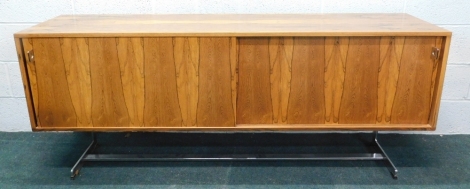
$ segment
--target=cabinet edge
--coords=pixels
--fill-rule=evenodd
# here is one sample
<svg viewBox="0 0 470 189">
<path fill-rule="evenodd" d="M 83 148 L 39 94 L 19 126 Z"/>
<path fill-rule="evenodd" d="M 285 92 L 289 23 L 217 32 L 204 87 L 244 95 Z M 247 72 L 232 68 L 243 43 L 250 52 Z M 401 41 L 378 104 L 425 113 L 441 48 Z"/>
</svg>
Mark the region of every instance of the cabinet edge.
<svg viewBox="0 0 470 189">
<path fill-rule="evenodd" d="M 39 131 L 37 125 L 36 118 L 33 105 L 32 98 L 31 90 L 28 77 L 26 66 L 26 60 L 24 56 L 25 55 L 22 40 L 22 38 L 18 38 L 15 34 L 14 42 L 15 40 L 16 51 L 18 59 L 23 85 L 24 90 L 27 103 L 27 105 L 31 127 L 32 131 Z"/>
<path fill-rule="evenodd" d="M 449 31 L 441 31 L 437 32 L 421 31 L 388 32 L 361 31 L 357 32 L 333 32 L 330 31 L 326 32 L 269 32 L 247 33 L 225 32 L 215 33 L 23 33 L 19 32 L 14 34 L 15 38 L 57 38 L 70 37 L 74 38 L 77 37 L 84 38 L 89 37 L 93 38 L 98 37 L 169 37 L 287 37 L 285 36 L 294 37 L 343 37 L 362 37 L 397 36 L 401 36 L 405 37 L 410 36 L 436 36 L 449 37 L 453 34 Z"/>
<path fill-rule="evenodd" d="M 429 120 L 429 125 L 431 126 L 431 130 L 436 130 L 439 111 L 443 88 L 446 69 L 447 67 L 447 63 L 450 45 L 451 40 L 451 36 L 448 36 L 444 37 L 443 42 L 441 45 L 442 55 L 443 55 L 439 61 L 441 62 L 440 66 L 440 70 L 437 81 L 438 81 L 437 86 L 435 93 L 435 99 L 433 99 L 432 104 Z"/>
<path fill-rule="evenodd" d="M 230 131 L 234 132 L 251 131 L 290 132 L 291 131 L 431 131 L 434 129 L 428 124 L 418 124 L 396 125 L 362 125 L 358 124 L 350 125 L 330 125 L 320 124 L 316 125 L 310 124 L 284 125 L 268 125 L 248 124 L 245 124 L 234 127 L 40 127 L 36 128 L 36 131 L 74 131 L 97 132 L 137 132 L 141 131 L 146 132 L 157 132 L 180 131 L 198 131 L 202 132 L 221 131 Z"/>
</svg>

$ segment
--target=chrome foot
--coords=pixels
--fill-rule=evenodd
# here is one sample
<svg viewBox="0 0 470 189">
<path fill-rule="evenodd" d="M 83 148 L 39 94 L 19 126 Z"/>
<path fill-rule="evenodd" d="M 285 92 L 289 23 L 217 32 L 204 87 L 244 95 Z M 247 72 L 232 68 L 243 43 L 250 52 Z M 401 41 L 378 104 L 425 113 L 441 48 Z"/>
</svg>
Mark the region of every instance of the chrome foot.
<svg viewBox="0 0 470 189">
<path fill-rule="evenodd" d="M 389 157 L 385 152 L 378 141 L 378 131 L 375 131 L 374 134 L 375 135 L 374 140 L 375 143 L 378 147 L 385 158 L 384 159 L 388 164 L 388 168 L 390 172 L 391 173 L 393 178 L 396 179 L 398 178 L 398 171 L 394 164 L 393 163 L 390 159 Z"/>
<path fill-rule="evenodd" d="M 79 173 L 83 165 L 83 159 L 96 148 L 97 144 L 95 135 L 96 134 L 92 133 L 92 141 L 81 156 L 77 161 L 73 167 L 72 166 L 71 173 L 71 180 L 74 180 Z"/>
</svg>

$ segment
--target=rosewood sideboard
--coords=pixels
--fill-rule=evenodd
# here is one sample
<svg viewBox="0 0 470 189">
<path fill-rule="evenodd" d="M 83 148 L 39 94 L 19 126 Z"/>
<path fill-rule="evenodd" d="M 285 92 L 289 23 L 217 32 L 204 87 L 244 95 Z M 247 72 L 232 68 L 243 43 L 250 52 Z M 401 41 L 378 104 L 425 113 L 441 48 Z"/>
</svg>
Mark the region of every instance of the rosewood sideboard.
<svg viewBox="0 0 470 189">
<path fill-rule="evenodd" d="M 33 131 L 175 131 L 184 130 L 215 131 L 220 130 L 231 131 L 330 130 L 435 130 L 451 36 L 451 32 L 406 14 L 299 14 L 227 15 L 68 15 L 60 16 L 14 34 L 30 118 Z"/>
</svg>

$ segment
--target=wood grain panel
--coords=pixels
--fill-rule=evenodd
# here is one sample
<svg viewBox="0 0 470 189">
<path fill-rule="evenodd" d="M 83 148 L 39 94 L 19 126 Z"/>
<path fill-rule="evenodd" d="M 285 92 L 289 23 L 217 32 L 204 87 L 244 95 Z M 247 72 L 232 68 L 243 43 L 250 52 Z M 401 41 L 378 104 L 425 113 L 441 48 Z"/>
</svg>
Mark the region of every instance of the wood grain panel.
<svg viewBox="0 0 470 189">
<path fill-rule="evenodd" d="M 27 39 L 22 39 L 23 47 L 24 51 L 23 56 L 25 57 L 26 61 L 26 68 L 28 75 L 29 82 L 32 98 L 33 107 L 35 114 L 36 123 L 39 128 L 41 126 L 39 121 L 38 112 L 38 101 L 39 103 L 38 96 L 38 88 L 37 79 L 36 66 L 34 62 L 30 61 L 27 52 L 33 50 L 33 39 L 29 38 L 25 38 Z"/>
<path fill-rule="evenodd" d="M 176 75 L 178 94 L 179 101 L 183 122 L 183 126 L 197 126 L 197 112 L 199 76 L 199 38 L 173 38 L 174 56 L 175 63 L 176 67 Z"/>
<path fill-rule="evenodd" d="M 339 113 L 341 104 L 341 100 L 343 95 L 344 83 L 346 68 L 346 59 L 348 55 L 349 43 L 349 37 L 326 37 L 325 42 L 325 76 L 324 80 L 325 84 L 324 88 L 325 98 L 325 123 L 332 124 L 337 124 L 339 120 Z"/>
<path fill-rule="evenodd" d="M 90 66 L 92 89 L 92 119 L 95 127 L 128 127 L 130 123 L 129 115 L 124 96 L 121 76 L 121 72 L 118 57 L 115 38 L 89 38 Z"/>
<path fill-rule="evenodd" d="M 18 60 L 24 90 L 25 94 L 26 101 L 30 120 L 31 128 L 34 132 L 37 128 L 37 122 L 34 110 L 33 100 L 31 90 L 31 88 L 27 72 L 27 57 L 25 57 L 24 52 L 27 52 L 23 48 L 23 44 L 22 39 L 18 38 L 15 38 L 15 44 Z"/>
<path fill-rule="evenodd" d="M 122 82 L 122 86 L 124 94 L 124 97 L 129 115 L 130 122 L 130 126 L 144 126 L 144 99 L 145 90 L 144 67 L 144 59 L 143 38 L 116 38 L 118 57 Z"/>
<path fill-rule="evenodd" d="M 391 119 L 391 114 L 396 92 L 398 79 L 400 68 L 404 42 L 405 38 L 403 37 L 381 37 L 380 44 L 380 61 L 378 77 L 378 91 L 377 100 L 378 104 L 377 113 L 377 123 L 390 123 Z"/>
<path fill-rule="evenodd" d="M 235 126 L 235 121 L 232 104 L 232 82 L 231 75 L 230 38 L 199 38 L 200 45 L 199 80 L 199 97 L 197 113 L 197 126 Z"/>
<path fill-rule="evenodd" d="M 438 69 L 434 61 L 431 56 L 431 48 L 436 45 L 436 37 L 406 37 L 404 45 L 398 82 L 395 100 L 393 106 L 391 118 L 391 123 L 396 124 L 413 124 L 428 123 L 431 104 L 432 80 L 434 69 Z"/>
<path fill-rule="evenodd" d="M 436 82 L 437 82 L 439 78 L 437 76 L 439 70 L 438 67 L 439 66 L 441 61 L 439 57 L 438 59 L 433 58 L 433 64 L 431 80 L 431 84 L 430 99 L 431 100 L 430 105 L 432 108 L 432 103 L 435 93 L 435 92 L 434 88 L 439 86 L 436 86 Z M 441 37 L 435 37 L 435 41 L 433 47 L 440 48 L 438 49 L 442 50 L 442 47 L 441 46 L 443 38 Z"/>
<path fill-rule="evenodd" d="M 67 81 L 66 72 L 60 46 L 59 38 L 38 38 L 33 40 L 33 48 L 34 50 L 37 81 L 37 93 L 36 93 L 38 101 L 37 103 L 38 107 L 37 113 L 39 118 L 38 121 L 42 127 L 73 127 L 77 126 L 77 118 L 73 106 Z"/>
<path fill-rule="evenodd" d="M 144 49 L 145 59 L 144 63 L 145 71 L 145 100 L 144 121 L 145 127 L 166 126 L 182 126 L 183 122 L 180 107 L 178 100 L 178 94 L 176 78 L 176 71 L 173 54 L 173 42 L 172 38 L 144 38 Z"/>
<path fill-rule="evenodd" d="M 324 46 L 325 42 L 325 38 L 294 38 L 294 45 L 292 59 L 292 75 L 288 111 L 288 124 L 323 124 L 325 121 L 324 84 L 325 66 L 325 50 Z"/>
<path fill-rule="evenodd" d="M 289 37 L 284 38 L 269 38 L 269 51 L 270 73 L 271 95 L 272 104 L 273 110 L 273 123 L 287 123 L 287 112 L 289 101 L 290 89 L 290 85 L 292 74 L 292 62 L 293 42 L 293 38 Z"/>
<path fill-rule="evenodd" d="M 268 124 L 273 122 L 273 111 L 272 107 L 270 81 L 269 42 L 269 38 L 239 38 L 239 80 L 236 121 L 239 124 L 249 123 L 250 124 Z"/>
<path fill-rule="evenodd" d="M 449 50 L 451 38 L 450 36 L 448 37 L 442 37 L 443 39 L 441 40 L 437 39 L 436 41 L 436 47 L 440 47 L 441 52 L 440 56 L 438 60 L 437 67 L 436 81 L 434 85 L 434 91 L 431 104 L 432 104 L 430 112 L 429 124 L 431 125 L 433 131 L 434 130 L 436 129 L 438 113 L 439 111 L 441 97 L 445 74 L 446 69 Z M 442 44 L 439 46 L 437 42 L 441 41 Z"/>
<path fill-rule="evenodd" d="M 231 75 L 231 83 L 232 101 L 232 105 L 234 114 L 233 114 L 235 119 L 236 119 L 237 111 L 237 102 L 238 82 L 238 57 L 239 53 L 238 40 L 236 37 L 231 37 L 230 40 L 230 55 Z"/>
<path fill-rule="evenodd" d="M 212 37 L 237 37 L 241 36 L 254 37 L 264 37 L 275 36 L 279 37 L 292 36 L 380 36 L 451 36 L 449 31 L 419 19 L 407 14 L 388 14 L 378 13 L 360 14 L 356 13 L 338 14 L 312 14 L 307 14 L 184 14 L 130 15 L 63 15 L 17 33 L 14 37 L 124 37 L 173 37 L 177 36 Z"/>
<path fill-rule="evenodd" d="M 346 68 L 343 95 L 340 110 L 339 119 L 339 123 L 356 124 L 367 124 L 376 123 L 377 111 L 377 88 L 378 74 L 380 55 L 380 37 L 351 37 L 349 43 L 349 48 L 346 63 Z"/>
<path fill-rule="evenodd" d="M 92 118 L 92 91 L 91 86 L 90 65 L 89 58 L 88 39 L 84 38 L 60 38 L 61 44 L 62 56 L 64 63 L 67 81 L 70 92 L 72 102 L 77 118 L 77 127 L 93 127 Z"/>
</svg>

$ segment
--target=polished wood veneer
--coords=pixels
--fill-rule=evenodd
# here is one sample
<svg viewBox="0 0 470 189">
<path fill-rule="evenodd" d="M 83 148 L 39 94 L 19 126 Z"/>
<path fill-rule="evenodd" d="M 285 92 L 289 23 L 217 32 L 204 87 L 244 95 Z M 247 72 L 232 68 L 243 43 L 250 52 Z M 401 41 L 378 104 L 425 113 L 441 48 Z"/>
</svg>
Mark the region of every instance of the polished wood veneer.
<svg viewBox="0 0 470 189">
<path fill-rule="evenodd" d="M 89 15 L 61 16 L 14 34 L 33 131 L 63 130 L 82 131 L 117 131 L 230 130 L 234 131 L 253 130 L 435 130 L 450 41 L 451 32 L 405 14 L 321 14 L 317 15 Z M 439 55 L 432 48 L 439 49 Z"/>
</svg>

